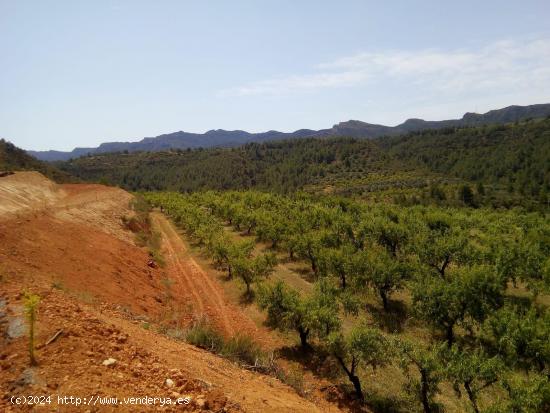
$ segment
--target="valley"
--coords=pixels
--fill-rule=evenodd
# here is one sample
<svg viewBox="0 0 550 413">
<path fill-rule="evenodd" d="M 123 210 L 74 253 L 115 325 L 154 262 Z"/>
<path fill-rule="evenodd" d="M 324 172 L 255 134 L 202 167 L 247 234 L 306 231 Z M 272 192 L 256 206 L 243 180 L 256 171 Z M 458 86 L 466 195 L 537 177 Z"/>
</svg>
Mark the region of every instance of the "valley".
<svg viewBox="0 0 550 413">
<path fill-rule="evenodd" d="M 4 140 L 0 144 L 0 276 L 4 351 L 0 354 L 4 401 L 32 390 L 109 401 L 111 395 L 122 400 L 117 409 L 134 411 L 123 399 L 142 396 L 185 398 L 190 404 L 157 408 L 178 411 L 302 411 L 382 413 L 387 412 L 514 412 L 515 403 L 527 403 L 525 412 L 537 413 L 546 409 L 550 358 L 548 203 L 548 118 L 520 122 L 460 128 L 431 129 L 375 139 L 344 137 L 305 138 L 225 148 L 98 154 L 52 164 L 39 161 Z M 29 365 L 25 347 L 35 349 L 36 365 Z M 31 304 L 38 310 L 29 320 Z M 103 406 L 96 411 L 111 411 L 113 407 Z"/>
</svg>

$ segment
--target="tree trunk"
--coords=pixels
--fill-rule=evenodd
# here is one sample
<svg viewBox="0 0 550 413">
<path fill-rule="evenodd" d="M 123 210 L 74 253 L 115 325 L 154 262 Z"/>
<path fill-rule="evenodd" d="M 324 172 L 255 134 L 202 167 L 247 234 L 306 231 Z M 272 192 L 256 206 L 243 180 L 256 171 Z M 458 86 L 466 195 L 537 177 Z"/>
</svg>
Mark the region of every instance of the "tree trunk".
<svg viewBox="0 0 550 413">
<path fill-rule="evenodd" d="M 420 370 L 421 378 L 421 400 L 424 412 L 425 413 L 432 413 L 431 404 L 430 406 L 429 397 L 429 387 L 426 370 L 421 368 Z"/>
<path fill-rule="evenodd" d="M 449 348 L 451 347 L 454 341 L 454 336 L 453 325 L 448 325 L 446 328 L 446 336 L 447 344 Z"/>
<path fill-rule="evenodd" d="M 442 268 L 438 268 L 440 274 L 442 278 L 445 278 L 445 271 L 450 262 L 450 257 L 445 257 L 445 259 L 441 267 Z"/>
<path fill-rule="evenodd" d="M 341 277 L 341 285 L 342 289 L 345 289 L 346 287 L 346 278 L 345 274 L 341 274 L 340 279 Z"/>
<path fill-rule="evenodd" d="M 34 353 L 35 339 L 34 340 L 35 332 L 35 320 L 36 316 L 34 307 L 30 310 L 29 323 L 29 347 L 30 365 L 32 366 L 36 366 L 37 364 Z"/>
<path fill-rule="evenodd" d="M 228 280 L 231 280 L 233 278 L 231 265 L 228 265 Z"/>
<path fill-rule="evenodd" d="M 347 374 L 348 378 L 353 385 L 357 396 L 362 403 L 364 400 L 364 394 L 363 394 L 359 377 L 355 373 L 355 366 L 352 361 L 352 368 L 350 371 L 347 367 L 344 361 L 341 357 L 335 356 L 344 371 Z"/>
<path fill-rule="evenodd" d="M 359 399 L 362 401 L 364 400 L 364 396 L 362 390 L 360 381 L 357 375 L 351 374 L 352 375 L 348 375 L 349 379 L 352 383 L 354 387 L 356 393 Z"/>
<path fill-rule="evenodd" d="M 476 398 L 471 388 L 469 380 L 463 383 L 465 384 L 464 385 L 465 389 L 472 405 L 475 413 L 479 413 L 479 407 L 478 409 Z"/>
<path fill-rule="evenodd" d="M 309 253 L 309 257 L 311 264 L 311 266 L 312 270 L 317 277 L 318 274 L 318 270 L 316 262 L 316 259 L 310 254 Z"/>
<path fill-rule="evenodd" d="M 310 347 L 309 342 L 308 344 L 309 329 L 305 329 L 301 326 L 299 326 L 298 329 L 302 349 L 309 349 Z"/>
<path fill-rule="evenodd" d="M 387 311 L 388 309 L 388 301 L 387 294 L 385 290 L 381 289 L 380 291 L 379 289 L 379 293 L 382 300 L 384 310 Z"/>
</svg>

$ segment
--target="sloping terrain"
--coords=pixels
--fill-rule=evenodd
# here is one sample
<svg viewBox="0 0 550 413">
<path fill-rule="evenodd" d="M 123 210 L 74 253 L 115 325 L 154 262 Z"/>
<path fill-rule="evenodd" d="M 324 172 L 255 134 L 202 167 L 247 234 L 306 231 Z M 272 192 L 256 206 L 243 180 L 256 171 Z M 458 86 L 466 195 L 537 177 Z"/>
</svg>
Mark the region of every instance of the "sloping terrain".
<svg viewBox="0 0 550 413">
<path fill-rule="evenodd" d="M 161 216 L 155 216 L 155 223 L 164 228 L 167 263 L 165 269 L 150 265 L 149 253 L 133 243 L 133 234 L 123 228 L 122 217 L 132 214 L 128 204 L 132 196 L 123 190 L 96 185 L 56 185 L 34 173 L 18 173 L 0 179 L 0 326 L 2 343 L 0 353 L 0 411 L 22 411 L 8 402 L 11 395 L 62 395 L 86 398 L 135 396 L 166 397 L 191 397 L 191 404 L 184 406 L 161 408 L 162 411 L 279 411 L 315 412 L 319 410 L 314 403 L 300 397 L 290 388 L 271 377 L 250 372 L 207 352 L 160 334 L 149 327 L 176 315 L 180 328 L 199 315 L 209 317 L 229 334 L 235 331 L 246 331 L 260 338 L 262 333 L 238 308 L 229 305 L 215 281 L 186 255 L 169 225 Z M 40 296 L 36 336 L 38 367 L 28 369 L 28 343 L 23 294 L 26 290 Z M 147 411 L 160 408 L 122 404 L 115 407 L 99 405 L 89 407 L 88 411 Z M 59 411 L 76 411 L 74 406 L 65 406 Z M 56 339 L 45 344 L 60 331 Z M 32 411 L 28 405 L 23 411 Z"/>
<path fill-rule="evenodd" d="M 59 170 L 53 166 L 41 161 L 30 155 L 25 151 L 19 148 L 3 139 L 0 139 L 0 174 L 5 174 L 6 172 L 19 171 L 38 171 L 57 182 L 68 182 L 72 179 L 69 175 Z"/>
<path fill-rule="evenodd" d="M 61 199 L 65 194 L 59 187 L 38 172 L 23 172 L 15 174 L 8 175 L 1 178 L 0 183 L 0 217 L 12 216 L 53 205 L 57 201 Z"/>
</svg>

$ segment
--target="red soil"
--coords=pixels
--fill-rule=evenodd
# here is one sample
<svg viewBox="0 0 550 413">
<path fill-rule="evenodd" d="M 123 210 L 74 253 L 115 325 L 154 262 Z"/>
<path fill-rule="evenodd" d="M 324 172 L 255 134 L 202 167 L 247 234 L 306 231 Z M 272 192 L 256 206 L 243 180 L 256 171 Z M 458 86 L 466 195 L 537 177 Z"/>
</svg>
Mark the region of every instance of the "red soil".
<svg viewBox="0 0 550 413">
<path fill-rule="evenodd" d="M 195 317 L 204 315 L 228 335 L 243 331 L 266 345 L 271 340 L 268 332 L 256 326 L 238 307 L 227 300 L 217 280 L 194 260 L 169 222 L 158 213 L 153 216 L 154 226 L 161 230 L 167 266 L 162 270 L 148 267 L 148 251 L 133 244 L 133 234 L 123 228 L 122 217 L 131 214 L 128 206 L 132 196 L 123 190 L 96 185 L 55 185 L 37 173 L 18 173 L 0 180 L 0 344 L 0 411 L 31 411 L 25 408 L 11 406 L 7 397 L 14 395 L 60 394 L 87 397 L 91 395 L 171 397 L 189 395 L 193 403 L 176 408 L 155 408 L 164 411 L 206 410 L 217 411 L 251 411 L 314 412 L 320 410 L 315 404 L 298 396 L 292 389 L 273 378 L 244 370 L 225 360 L 194 347 L 143 328 L 143 320 L 149 320 L 155 325 L 166 323 L 184 328 Z M 6 335 L 13 321 L 22 320 L 22 293 L 26 289 L 42 296 L 37 322 L 38 368 L 28 371 L 26 327 L 23 335 L 10 337 Z M 149 407 L 121 405 L 116 407 L 65 407 L 60 411 L 151 411 Z M 53 334 L 62 329 L 63 333 L 50 345 L 43 345 Z M 108 367 L 101 364 L 108 358 L 117 359 L 116 363 Z M 173 388 L 165 384 L 166 378 L 173 380 Z"/>
</svg>

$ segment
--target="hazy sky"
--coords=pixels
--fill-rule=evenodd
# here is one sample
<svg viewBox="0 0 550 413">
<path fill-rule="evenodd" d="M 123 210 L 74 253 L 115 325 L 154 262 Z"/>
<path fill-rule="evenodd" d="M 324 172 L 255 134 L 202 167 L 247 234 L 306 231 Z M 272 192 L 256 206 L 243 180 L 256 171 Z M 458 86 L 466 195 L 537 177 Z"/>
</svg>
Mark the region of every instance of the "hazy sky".
<svg viewBox="0 0 550 413">
<path fill-rule="evenodd" d="M 48 149 L 69 150 L 76 146 L 95 146 L 104 141 L 131 140 L 181 130 L 197 132 L 221 128 L 254 131 L 323 128 L 350 119 L 394 125 L 412 116 L 433 120 L 459 117 L 466 111 L 484 111 L 509 105 L 550 102 L 550 0 L 466 0 L 340 1 L 308 0 L 202 1 L 0 0 L 0 136 L 26 149 Z"/>
</svg>

